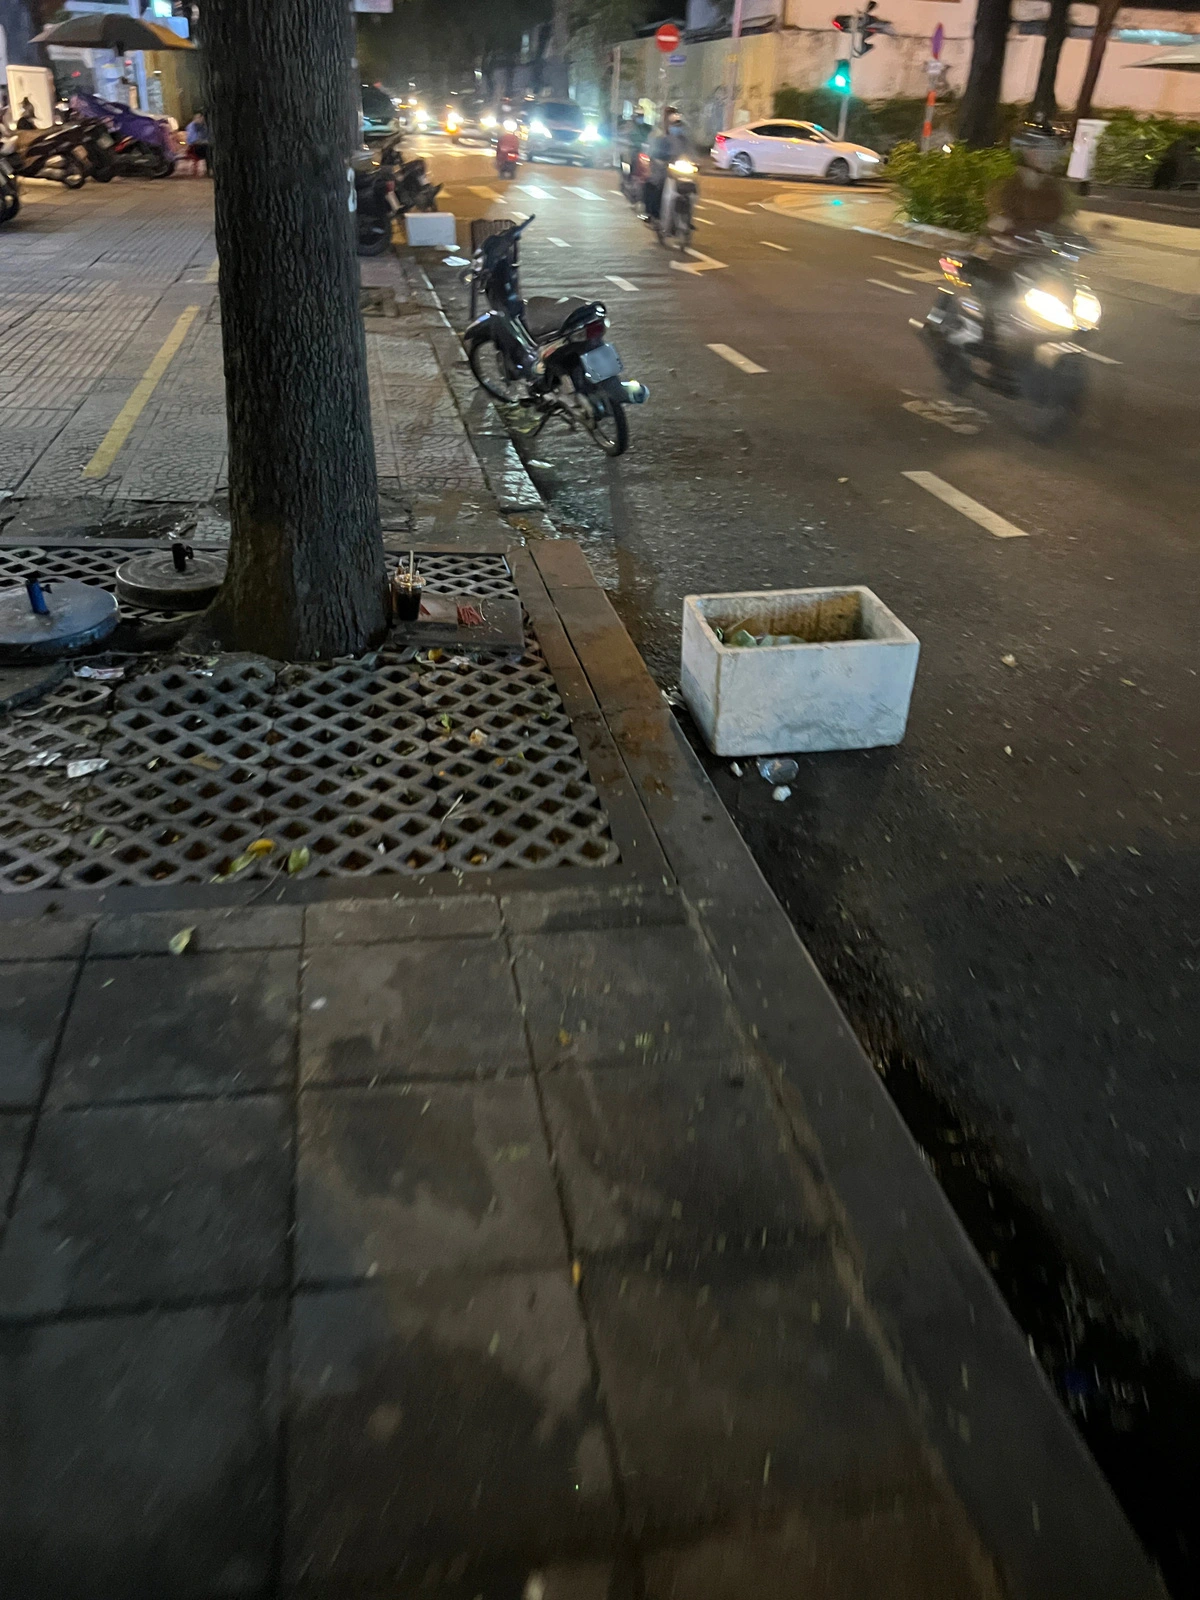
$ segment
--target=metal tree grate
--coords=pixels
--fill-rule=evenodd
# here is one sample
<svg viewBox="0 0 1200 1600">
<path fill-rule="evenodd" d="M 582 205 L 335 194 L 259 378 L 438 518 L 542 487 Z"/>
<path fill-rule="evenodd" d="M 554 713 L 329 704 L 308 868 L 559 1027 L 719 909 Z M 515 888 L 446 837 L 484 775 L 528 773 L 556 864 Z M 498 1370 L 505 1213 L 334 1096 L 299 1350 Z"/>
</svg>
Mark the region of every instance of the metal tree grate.
<svg viewBox="0 0 1200 1600">
<path fill-rule="evenodd" d="M 128 657 L 127 677 L 115 685 L 71 678 L 35 706 L 0 717 L 0 891 L 201 882 L 221 876 L 254 840 L 268 838 L 276 848 L 240 874 L 259 878 L 278 872 L 291 851 L 307 852 L 301 875 L 344 876 L 610 865 L 619 857 L 605 813 L 536 640 L 529 638 L 519 659 L 498 654 L 415 662 L 388 648 L 361 662 L 283 668 L 254 658 L 150 662 Z M 516 592 L 503 557 L 428 554 L 420 561 L 429 588 L 481 595 Z M 105 762 L 105 766 L 70 777 L 71 762 Z"/>
</svg>

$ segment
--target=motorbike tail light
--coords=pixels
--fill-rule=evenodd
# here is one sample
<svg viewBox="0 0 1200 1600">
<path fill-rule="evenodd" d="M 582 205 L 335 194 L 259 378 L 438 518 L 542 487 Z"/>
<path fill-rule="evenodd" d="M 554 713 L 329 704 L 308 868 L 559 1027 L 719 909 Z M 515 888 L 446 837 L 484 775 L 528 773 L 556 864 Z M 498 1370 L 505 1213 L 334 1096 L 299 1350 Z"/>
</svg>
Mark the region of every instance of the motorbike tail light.
<svg viewBox="0 0 1200 1600">
<path fill-rule="evenodd" d="M 387 180 L 384 185 L 386 193 L 394 193 L 396 185 L 393 180 Z"/>
<path fill-rule="evenodd" d="M 588 346 L 603 344 L 606 330 L 606 322 L 602 319 L 596 319 L 585 324 L 584 331 Z"/>
</svg>

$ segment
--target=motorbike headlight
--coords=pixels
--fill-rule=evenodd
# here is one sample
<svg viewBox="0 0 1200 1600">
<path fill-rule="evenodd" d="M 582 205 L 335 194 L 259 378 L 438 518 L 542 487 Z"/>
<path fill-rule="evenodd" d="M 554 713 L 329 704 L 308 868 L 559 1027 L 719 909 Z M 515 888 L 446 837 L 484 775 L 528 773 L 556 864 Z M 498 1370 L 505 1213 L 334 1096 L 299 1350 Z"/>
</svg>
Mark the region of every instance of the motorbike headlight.
<svg viewBox="0 0 1200 1600">
<path fill-rule="evenodd" d="M 481 119 L 481 127 L 488 129 L 493 128 L 497 126 L 497 119 L 495 115 L 487 112 Z"/>
<path fill-rule="evenodd" d="M 584 129 L 581 135 L 581 142 L 586 143 L 593 143 L 598 142 L 601 137 L 597 126 L 593 124 L 587 124 Z"/>
<path fill-rule="evenodd" d="M 686 159 L 680 159 L 670 164 L 669 169 L 670 173 L 679 177 L 690 177 L 695 175 L 697 171 L 696 164 Z"/>
<path fill-rule="evenodd" d="M 1089 291 L 1079 290 L 1074 294 L 1073 305 L 1074 317 L 1079 324 L 1086 327 L 1094 327 L 1099 323 L 1101 316 L 1101 306 L 1097 297 Z"/>
<path fill-rule="evenodd" d="M 530 131 L 535 135 L 541 137 L 547 137 L 549 134 L 549 129 L 547 125 L 539 119 L 534 119 L 530 124 Z"/>
<path fill-rule="evenodd" d="M 509 132 L 516 132 L 518 129 L 518 122 L 514 119 L 509 118 L 504 120 L 503 127 L 504 131 Z"/>
<path fill-rule="evenodd" d="M 1035 315 L 1052 326 L 1067 330 L 1075 328 L 1076 324 L 1070 307 L 1056 295 L 1044 289 L 1032 288 L 1024 294 L 1024 305 Z"/>
</svg>

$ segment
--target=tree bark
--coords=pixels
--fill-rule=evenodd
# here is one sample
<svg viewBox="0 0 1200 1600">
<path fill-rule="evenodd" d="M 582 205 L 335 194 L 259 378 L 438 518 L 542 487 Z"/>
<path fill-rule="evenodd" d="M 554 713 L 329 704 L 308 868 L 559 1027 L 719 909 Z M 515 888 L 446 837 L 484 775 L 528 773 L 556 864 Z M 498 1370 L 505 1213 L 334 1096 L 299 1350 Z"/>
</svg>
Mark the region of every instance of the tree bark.
<svg viewBox="0 0 1200 1600">
<path fill-rule="evenodd" d="M 1057 113 L 1055 90 L 1057 74 L 1062 50 L 1069 26 L 1071 0 L 1051 0 L 1037 84 L 1031 107 L 1031 115 L 1034 121 L 1051 121 Z"/>
<path fill-rule="evenodd" d="M 958 121 L 958 135 L 966 144 L 979 148 L 994 145 L 998 129 L 998 108 L 1010 20 L 1011 0 L 979 0 L 975 21 L 971 63 Z"/>
<path fill-rule="evenodd" d="M 1097 18 L 1083 80 L 1075 113 L 1075 121 L 1089 117 L 1092 109 L 1092 99 L 1101 68 L 1108 40 L 1122 0 L 1100 0 Z"/>
<path fill-rule="evenodd" d="M 357 142 L 351 85 L 352 23 L 347 0 L 206 0 L 202 21 L 208 79 L 206 108 L 213 137 L 215 208 L 229 441 L 229 484 L 232 532 L 228 575 L 209 615 L 217 636 L 229 648 L 257 651 L 275 658 L 313 660 L 363 652 L 385 634 L 388 611 L 359 285 L 350 154 Z"/>
</svg>

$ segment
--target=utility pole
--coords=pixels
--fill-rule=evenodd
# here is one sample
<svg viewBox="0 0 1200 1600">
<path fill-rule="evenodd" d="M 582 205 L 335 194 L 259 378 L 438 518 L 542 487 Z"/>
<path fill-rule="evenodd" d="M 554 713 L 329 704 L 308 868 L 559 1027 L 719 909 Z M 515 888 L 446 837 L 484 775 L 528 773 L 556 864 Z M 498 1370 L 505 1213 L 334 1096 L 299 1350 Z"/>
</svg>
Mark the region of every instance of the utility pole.
<svg viewBox="0 0 1200 1600">
<path fill-rule="evenodd" d="M 847 64 L 847 83 L 842 95 L 839 113 L 837 137 L 839 142 L 845 140 L 849 106 L 852 90 L 852 80 L 849 75 L 851 67 Z M 859 45 L 864 18 L 862 12 L 855 12 L 852 23 L 850 62 L 860 54 Z"/>
</svg>

